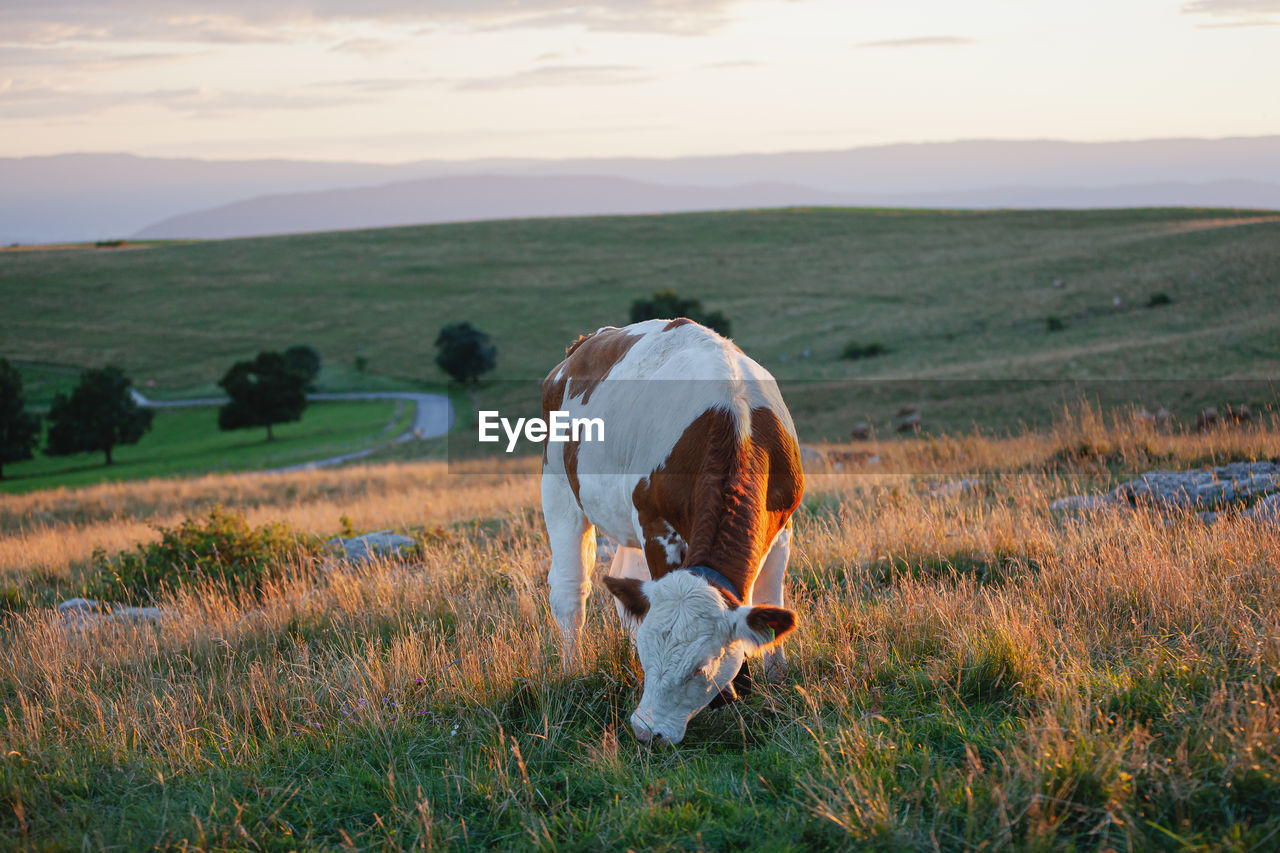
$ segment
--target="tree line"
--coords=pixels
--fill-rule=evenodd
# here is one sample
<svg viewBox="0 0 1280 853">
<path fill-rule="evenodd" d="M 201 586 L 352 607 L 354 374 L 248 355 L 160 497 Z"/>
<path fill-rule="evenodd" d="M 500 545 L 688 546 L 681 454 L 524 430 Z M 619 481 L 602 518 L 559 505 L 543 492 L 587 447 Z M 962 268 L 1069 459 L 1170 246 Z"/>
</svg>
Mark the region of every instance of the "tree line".
<svg viewBox="0 0 1280 853">
<path fill-rule="evenodd" d="M 107 466 L 113 464 L 114 448 L 137 443 L 152 427 L 153 410 L 140 405 L 132 390 L 132 380 L 116 365 L 84 370 L 70 393 L 57 393 L 50 408 L 43 452 L 49 456 L 66 456 L 89 452 L 103 452 Z M 273 440 L 272 425 L 299 420 L 307 404 L 306 391 L 311 388 L 322 364 L 318 353 L 309 346 L 294 346 L 283 352 L 262 352 L 253 360 L 236 362 L 218 383 L 226 392 L 229 400 L 219 408 L 218 425 L 223 430 L 266 426 L 268 440 Z M 4 465 L 33 458 L 42 430 L 41 417 L 28 411 L 20 372 L 6 359 L 0 359 L 0 479 Z"/>
<path fill-rule="evenodd" d="M 57 393 L 47 416 L 48 430 L 43 430 L 42 417 L 27 410 L 21 374 L 7 359 L 0 359 L 0 479 L 4 478 L 4 465 L 32 459 L 44 431 L 44 454 L 57 457 L 89 452 L 104 453 L 106 465 L 113 465 L 113 451 L 119 446 L 136 444 L 152 427 L 153 410 L 139 404 L 132 390 L 132 381 L 121 368 L 113 365 L 83 371 L 71 393 Z M 313 390 L 323 363 L 318 352 L 310 346 L 296 345 L 282 352 L 262 351 L 254 359 L 236 362 L 217 383 L 227 394 L 227 402 L 218 409 L 218 426 L 222 431 L 265 427 L 267 441 L 274 440 L 274 425 L 299 421 L 308 404 L 307 392 Z M 473 386 L 479 376 L 495 367 L 497 350 L 487 335 L 467 322 L 442 327 L 436 341 L 438 365 L 456 381 Z"/>
<path fill-rule="evenodd" d="M 49 412 L 43 452 L 49 456 L 64 456 L 88 452 L 104 452 L 106 465 L 112 465 L 114 448 L 137 443 L 152 427 L 153 411 L 139 404 L 132 390 L 132 382 L 121 368 L 110 365 L 83 371 L 71 393 L 57 393 Z M 228 398 L 218 411 L 218 425 L 221 431 L 265 427 L 267 441 L 274 440 L 273 425 L 300 421 L 323 364 L 319 353 L 311 346 L 297 345 L 282 351 L 261 351 L 254 359 L 235 362 L 218 382 Z M 5 465 L 33 458 L 42 430 L 41 417 L 27 410 L 20 372 L 5 359 L 0 359 L 0 480 Z M 496 367 L 497 348 L 487 334 L 466 321 L 443 326 L 435 339 L 437 366 L 459 384 L 473 390 L 482 375 Z M 687 317 L 729 336 L 730 322 L 720 311 L 705 311 L 699 300 L 682 298 L 674 290 L 660 290 L 631 302 L 630 322 L 659 318 Z M 362 373 L 368 359 L 357 356 L 356 367 Z"/>
</svg>

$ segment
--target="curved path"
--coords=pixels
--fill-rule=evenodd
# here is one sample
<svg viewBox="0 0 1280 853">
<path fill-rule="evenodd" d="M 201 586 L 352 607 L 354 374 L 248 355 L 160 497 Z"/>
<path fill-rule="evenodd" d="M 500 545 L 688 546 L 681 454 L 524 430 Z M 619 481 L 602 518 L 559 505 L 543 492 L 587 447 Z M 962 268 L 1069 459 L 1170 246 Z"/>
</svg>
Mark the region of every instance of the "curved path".
<svg viewBox="0 0 1280 853">
<path fill-rule="evenodd" d="M 453 426 L 455 418 L 451 402 L 446 395 L 416 392 L 349 392 L 345 393 L 308 393 L 308 401 L 378 400 L 387 399 L 411 401 L 416 407 L 413 425 L 385 444 L 395 444 L 445 435 Z M 221 405 L 227 402 L 227 398 L 198 398 L 168 401 L 152 401 L 131 387 L 130 392 L 138 406 L 150 408 L 174 408 Z M 353 452 L 269 470 L 268 472 L 296 471 L 335 465 L 370 455 L 383 444 Z"/>
</svg>

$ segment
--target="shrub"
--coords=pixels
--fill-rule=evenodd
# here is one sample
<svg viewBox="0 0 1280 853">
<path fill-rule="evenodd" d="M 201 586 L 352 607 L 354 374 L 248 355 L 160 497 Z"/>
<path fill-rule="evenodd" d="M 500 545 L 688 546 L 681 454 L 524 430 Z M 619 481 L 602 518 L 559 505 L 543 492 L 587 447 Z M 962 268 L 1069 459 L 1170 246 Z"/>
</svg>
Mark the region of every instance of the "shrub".
<svg viewBox="0 0 1280 853">
<path fill-rule="evenodd" d="M 673 319 L 684 317 L 707 327 L 726 337 L 731 336 L 731 323 L 721 311 L 705 311 L 699 299 L 686 299 L 679 296 L 673 289 L 654 291 L 649 298 L 641 297 L 633 301 L 630 310 L 630 321 L 634 323 L 652 319 Z"/>
<path fill-rule="evenodd" d="M 112 558 L 100 549 L 94 551 L 93 561 L 98 574 L 86 585 L 89 597 L 115 602 L 134 603 L 145 602 L 161 595 L 164 591 L 211 581 L 222 584 L 230 593 L 243 592 L 258 596 L 267 580 L 281 576 L 291 557 L 318 553 L 320 541 L 277 522 L 251 529 L 242 514 L 215 506 L 205 518 L 190 518 L 173 528 L 160 527 L 161 539 L 157 542 L 137 545 L 134 551 L 121 551 Z"/>
<path fill-rule="evenodd" d="M 1055 332 L 1065 330 L 1065 323 L 1061 318 L 1055 315 L 1051 315 L 1046 318 L 1045 322 L 1047 332 Z"/>
<path fill-rule="evenodd" d="M 853 360 L 881 356 L 889 353 L 890 351 L 886 346 L 878 342 L 862 345 L 855 341 L 849 341 L 844 347 L 842 353 L 843 358 Z"/>
<path fill-rule="evenodd" d="M 1148 307 L 1157 307 L 1171 304 L 1173 299 L 1165 292 L 1159 291 L 1151 294 L 1148 301 Z"/>
</svg>

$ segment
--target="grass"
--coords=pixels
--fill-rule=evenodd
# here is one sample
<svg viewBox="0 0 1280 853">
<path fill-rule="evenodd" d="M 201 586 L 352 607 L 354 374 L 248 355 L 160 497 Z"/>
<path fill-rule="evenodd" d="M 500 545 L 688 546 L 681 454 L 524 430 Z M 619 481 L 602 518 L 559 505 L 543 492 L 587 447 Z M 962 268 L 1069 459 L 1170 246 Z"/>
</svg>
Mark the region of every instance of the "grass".
<svg viewBox="0 0 1280 853">
<path fill-rule="evenodd" d="M 162 245 L 126 252 L 29 252 L 0 254 L 0 335 L 8 357 L 39 364 L 121 365 L 140 381 L 154 379 L 158 396 L 209 386 L 234 362 L 263 349 L 310 343 L 345 382 L 441 383 L 430 341 L 445 323 L 469 320 L 491 334 L 499 349 L 499 366 L 480 402 L 499 409 L 518 399 L 509 386 L 541 378 L 581 331 L 624 322 L 632 299 L 668 287 L 730 317 L 738 344 L 777 375 L 807 439 L 840 439 L 860 419 L 888 429 L 899 404 L 921 403 L 925 429 L 1048 427 L 1063 399 L 1077 399 L 1082 381 L 1105 405 L 1166 405 L 1185 421 L 1205 402 L 1272 403 L 1275 389 L 1220 384 L 1273 377 L 1280 366 L 1280 314 L 1272 310 L 1280 259 L 1280 220 L 1257 212 L 1183 209 L 964 212 L 861 209 L 793 209 L 680 215 L 508 221 Z M 841 347 L 850 340 L 880 341 L 892 352 L 874 359 L 842 360 Z M 1220 383 L 1185 396 L 1182 383 L 1193 378 Z M 1154 311 L 1145 306 L 1152 292 L 1168 294 L 1171 304 Z M 1064 329 L 1046 333 L 1046 316 L 1062 317 Z M 353 371 L 356 357 L 368 358 L 368 375 Z"/>
<path fill-rule="evenodd" d="M 625 723 L 639 696 L 640 669 L 602 592 L 591 594 L 582 659 L 562 667 L 543 582 L 548 560 L 531 461 L 516 459 L 502 475 L 426 462 L 246 478 L 232 474 L 0 496 L 0 575 L 11 614 L 0 618 L 0 837 L 31 847 L 575 849 L 1266 849 L 1280 836 L 1280 582 L 1280 529 L 1238 518 L 1211 527 L 1188 515 L 1166 521 L 1140 509 L 1069 522 L 1046 510 L 1058 495 L 1106 488 L 1145 469 L 1268 457 L 1280 438 L 1275 425 L 1169 436 L 1085 408 L 1048 430 L 998 439 L 976 435 L 875 442 L 879 466 L 811 478 L 797 525 L 789 595 L 800 616 L 789 679 L 722 711 L 699 714 L 679 748 L 651 749 L 634 741 Z M 243 600 L 210 583 L 171 591 L 161 602 L 172 615 L 159 625 L 63 627 L 47 606 L 90 580 L 92 549 L 159 535 L 145 522 L 198 516 L 215 503 L 242 511 L 253 526 L 275 520 L 316 535 L 389 526 L 419 539 L 415 558 L 325 569 L 302 555 L 266 584 L 261 599 Z M 936 498 L 934 484 L 974 477 L 980 486 Z"/>
<path fill-rule="evenodd" d="M 34 459 L 5 465 L 5 479 L 0 480 L 0 492 L 23 492 L 58 486 L 75 487 L 110 480 L 131 480 L 159 477 L 187 476 L 217 470 L 231 471 L 281 467 L 363 448 L 391 438 L 411 426 L 413 406 L 397 406 L 396 401 L 372 401 L 310 404 L 299 421 L 274 427 L 275 441 L 265 441 L 265 428 L 223 432 L 217 428 L 217 407 L 156 410 L 152 429 L 137 444 L 120 446 L 113 452 L 114 464 L 105 467 L 102 454 L 80 454 L 69 457 L 48 457 L 38 453 Z"/>
</svg>

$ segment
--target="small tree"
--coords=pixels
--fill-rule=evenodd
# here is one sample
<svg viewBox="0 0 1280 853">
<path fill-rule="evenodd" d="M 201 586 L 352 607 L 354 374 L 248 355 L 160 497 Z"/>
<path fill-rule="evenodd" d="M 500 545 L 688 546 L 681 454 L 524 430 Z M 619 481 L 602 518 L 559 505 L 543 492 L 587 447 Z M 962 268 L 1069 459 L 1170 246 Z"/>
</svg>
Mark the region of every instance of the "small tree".
<svg viewBox="0 0 1280 853">
<path fill-rule="evenodd" d="M 113 463 L 113 448 L 119 445 L 136 444 L 151 427 L 153 414 L 150 410 L 139 407 L 130 392 L 131 381 L 119 367 L 109 366 L 104 368 L 84 371 L 70 396 L 61 393 L 56 396 L 49 414 L 50 425 L 46 441 L 45 454 L 52 456 L 70 455 L 83 452 L 104 452 L 107 466 Z"/>
<path fill-rule="evenodd" d="M 315 349 L 306 345 L 296 345 L 287 349 L 284 353 L 285 360 L 290 368 L 304 376 L 306 380 L 306 390 L 314 390 L 314 384 L 322 366 L 321 357 Z"/>
<path fill-rule="evenodd" d="M 705 311 L 699 299 L 684 299 L 673 290 L 668 289 L 654 292 L 649 298 L 640 298 L 633 301 L 629 320 L 633 323 L 651 319 L 670 319 L 685 317 L 706 326 L 727 337 L 731 335 L 731 326 L 729 321 L 721 311 Z"/>
<path fill-rule="evenodd" d="M 468 322 L 447 325 L 441 329 L 435 342 L 438 351 L 436 359 L 437 365 L 454 380 L 473 387 L 479 376 L 495 368 L 497 349 L 491 342 L 488 335 L 477 329 Z"/>
<path fill-rule="evenodd" d="M 305 389 L 307 382 L 305 375 L 290 368 L 283 354 L 276 352 L 260 352 L 254 360 L 235 363 L 218 383 L 226 392 L 231 400 L 219 409 L 218 423 L 221 430 L 229 430 L 266 426 L 268 442 L 274 440 L 272 424 L 299 421 L 307 404 Z"/>
<path fill-rule="evenodd" d="M 0 479 L 4 479 L 3 469 L 4 463 L 17 462 L 32 458 L 34 449 L 39 440 L 40 420 L 36 415 L 25 412 L 25 400 L 20 372 L 4 359 L 0 359 Z"/>
<path fill-rule="evenodd" d="M 878 342 L 866 344 L 861 344 L 856 341 L 849 341 L 843 349 L 842 354 L 843 358 L 852 360 L 875 357 L 887 354 L 889 350 L 886 346 Z"/>
</svg>

